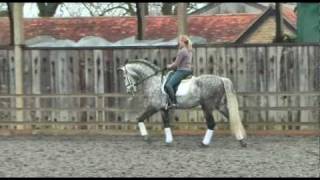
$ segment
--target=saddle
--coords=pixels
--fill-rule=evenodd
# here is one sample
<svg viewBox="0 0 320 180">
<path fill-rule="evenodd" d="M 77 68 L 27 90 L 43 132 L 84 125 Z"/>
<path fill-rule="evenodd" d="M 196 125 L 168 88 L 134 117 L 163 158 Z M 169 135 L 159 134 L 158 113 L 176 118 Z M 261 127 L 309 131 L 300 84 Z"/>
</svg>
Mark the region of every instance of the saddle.
<svg viewBox="0 0 320 180">
<path fill-rule="evenodd" d="M 176 93 L 176 97 L 180 96 L 184 96 L 185 95 L 189 92 L 190 88 L 189 88 L 192 81 L 195 77 L 192 75 L 190 75 L 188 76 L 182 80 L 181 81 L 179 85 L 178 86 Z M 172 71 L 169 72 L 165 75 L 163 79 L 164 79 L 162 84 L 161 87 L 161 91 L 165 94 L 167 94 L 164 88 L 164 86 L 166 83 L 170 74 L 174 72 Z"/>
</svg>

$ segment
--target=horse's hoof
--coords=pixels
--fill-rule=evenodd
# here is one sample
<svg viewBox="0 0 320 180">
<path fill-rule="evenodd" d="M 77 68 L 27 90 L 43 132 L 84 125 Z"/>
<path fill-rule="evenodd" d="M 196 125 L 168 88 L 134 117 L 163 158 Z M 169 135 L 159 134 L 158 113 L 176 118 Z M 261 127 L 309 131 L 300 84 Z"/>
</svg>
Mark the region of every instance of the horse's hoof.
<svg viewBox="0 0 320 180">
<path fill-rule="evenodd" d="M 205 144 L 202 143 L 202 141 L 199 145 L 199 147 L 204 148 L 208 148 L 210 146 Z"/>
<path fill-rule="evenodd" d="M 247 143 L 243 140 L 239 140 L 241 147 L 247 147 Z"/>
<path fill-rule="evenodd" d="M 167 143 L 166 141 L 165 146 L 170 147 L 174 146 L 173 145 L 172 141 L 171 143 Z"/>
</svg>

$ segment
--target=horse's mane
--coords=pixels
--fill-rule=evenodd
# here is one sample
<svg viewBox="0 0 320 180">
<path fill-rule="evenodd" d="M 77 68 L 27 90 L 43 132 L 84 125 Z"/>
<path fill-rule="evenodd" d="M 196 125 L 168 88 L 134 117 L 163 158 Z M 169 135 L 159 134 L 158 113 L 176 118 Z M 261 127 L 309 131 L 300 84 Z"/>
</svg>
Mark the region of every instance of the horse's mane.
<svg viewBox="0 0 320 180">
<path fill-rule="evenodd" d="M 160 69 L 159 67 L 144 59 L 134 59 L 136 60 L 131 60 L 126 63 L 127 64 L 131 64 L 138 63 L 146 65 L 156 71 L 159 71 Z"/>
</svg>

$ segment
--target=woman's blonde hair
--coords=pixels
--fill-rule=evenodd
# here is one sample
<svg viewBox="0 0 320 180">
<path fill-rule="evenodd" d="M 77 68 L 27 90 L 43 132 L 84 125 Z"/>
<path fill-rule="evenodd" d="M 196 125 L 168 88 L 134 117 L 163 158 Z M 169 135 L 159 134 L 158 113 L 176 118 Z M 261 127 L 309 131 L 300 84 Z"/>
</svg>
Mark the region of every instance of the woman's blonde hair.
<svg viewBox="0 0 320 180">
<path fill-rule="evenodd" d="M 184 43 L 185 43 L 186 47 L 189 51 L 192 51 L 192 42 L 188 36 L 186 35 L 180 35 L 179 38 L 179 43 L 181 39 Z"/>
</svg>

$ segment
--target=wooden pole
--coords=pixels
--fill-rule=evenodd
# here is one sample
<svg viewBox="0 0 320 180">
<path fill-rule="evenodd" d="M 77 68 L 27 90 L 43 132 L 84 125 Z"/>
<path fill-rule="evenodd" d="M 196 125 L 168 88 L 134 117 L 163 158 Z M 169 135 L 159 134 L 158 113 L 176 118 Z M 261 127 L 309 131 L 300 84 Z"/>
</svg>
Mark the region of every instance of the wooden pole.
<svg viewBox="0 0 320 180">
<path fill-rule="evenodd" d="M 13 18 L 12 7 L 12 3 L 7 2 L 6 5 L 7 3 L 8 10 L 8 14 L 10 26 L 10 46 L 14 45 L 14 35 L 13 28 L 14 30 L 13 25 Z"/>
<path fill-rule="evenodd" d="M 187 3 L 177 3 L 177 17 L 178 31 L 178 35 L 187 34 L 187 12 L 186 14 Z"/>
<path fill-rule="evenodd" d="M 280 42 L 282 41 L 283 33 L 283 24 L 282 11 L 282 7 L 281 3 L 276 3 L 276 35 L 275 40 L 276 42 Z"/>
<path fill-rule="evenodd" d="M 14 42 L 14 49 L 15 69 L 15 93 L 19 95 L 24 94 L 23 91 L 23 73 L 22 69 L 23 51 L 22 47 L 24 44 L 24 37 L 23 16 L 23 3 L 13 3 L 12 14 L 13 12 Z M 23 97 L 16 97 L 16 108 L 23 108 Z M 16 115 L 17 121 L 23 121 L 23 110 L 17 110 Z M 17 127 L 17 129 L 22 129 L 22 127 Z"/>
<path fill-rule="evenodd" d="M 142 40 L 144 39 L 145 23 L 145 3 L 136 3 L 137 5 L 137 33 L 138 31 L 137 38 L 138 40 Z"/>
</svg>

